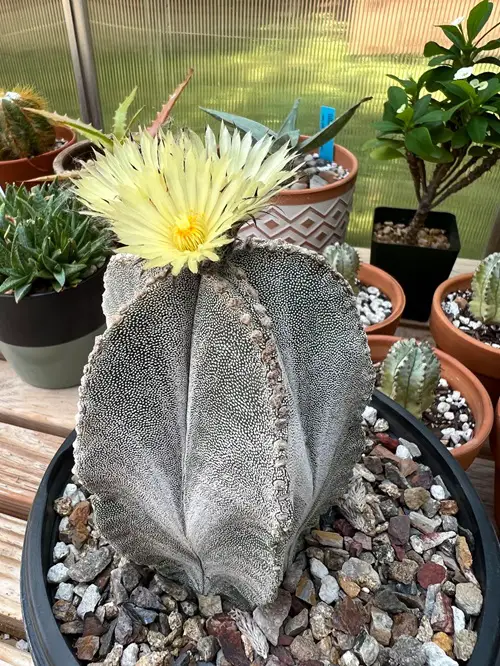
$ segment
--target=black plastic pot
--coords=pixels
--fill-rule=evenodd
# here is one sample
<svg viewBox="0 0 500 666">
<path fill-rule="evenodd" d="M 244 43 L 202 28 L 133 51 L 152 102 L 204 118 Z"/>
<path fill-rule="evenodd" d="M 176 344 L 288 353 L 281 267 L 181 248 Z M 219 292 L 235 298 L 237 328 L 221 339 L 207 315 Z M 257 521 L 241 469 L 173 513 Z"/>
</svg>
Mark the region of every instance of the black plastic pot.
<svg viewBox="0 0 500 666">
<path fill-rule="evenodd" d="M 440 474 L 460 506 L 459 520 L 461 525 L 472 532 L 476 544 L 474 556 L 475 573 L 484 591 L 484 606 L 478 625 L 478 642 L 468 666 L 500 666 L 500 549 L 495 533 L 482 505 L 466 474 L 438 440 L 422 424 L 401 407 L 377 391 L 372 403 L 382 417 L 388 420 L 393 434 L 417 443 L 422 450 L 422 460 L 431 467 L 435 474 Z M 43 478 L 33 504 L 27 527 L 23 553 L 21 573 L 21 598 L 24 620 L 35 666 L 77 666 L 78 662 L 65 639 L 60 632 L 51 610 L 52 594 L 46 583 L 46 575 L 51 563 L 52 551 L 57 538 L 58 517 L 53 508 L 53 501 L 60 496 L 70 476 L 73 463 L 74 432 L 66 440 L 52 461 Z"/>
<path fill-rule="evenodd" d="M 64 289 L 60 292 L 50 291 L 28 295 L 16 303 L 13 295 L 0 294 L 0 350 L 19 376 L 29 383 L 42 388 L 65 388 L 79 383 L 84 365 L 93 346 L 95 336 L 104 330 L 105 320 L 102 310 L 103 278 L 105 270 L 104 265 L 89 278 L 72 288 Z"/>
<path fill-rule="evenodd" d="M 406 298 L 406 306 L 402 316 L 408 319 L 419 321 L 427 321 L 430 314 L 432 299 L 435 290 L 450 274 L 461 248 L 459 234 L 455 216 L 450 213 L 431 211 L 424 225 L 428 228 L 438 228 L 446 231 L 451 247 L 445 250 L 406 245 L 400 245 L 377 242 L 372 234 L 370 263 L 384 270 L 394 277 L 402 285 Z M 377 207 L 374 212 L 374 224 L 388 222 L 409 225 L 416 210 L 386 207 Z"/>
</svg>

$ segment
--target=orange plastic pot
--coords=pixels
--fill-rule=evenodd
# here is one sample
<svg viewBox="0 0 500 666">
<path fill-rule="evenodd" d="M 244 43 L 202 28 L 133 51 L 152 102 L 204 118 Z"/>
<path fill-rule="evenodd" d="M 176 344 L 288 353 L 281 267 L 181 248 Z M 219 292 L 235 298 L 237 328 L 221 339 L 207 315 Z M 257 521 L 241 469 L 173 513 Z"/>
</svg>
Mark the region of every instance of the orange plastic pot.
<svg viewBox="0 0 500 666">
<path fill-rule="evenodd" d="M 482 447 L 488 438 L 492 429 L 494 417 L 492 403 L 486 390 L 476 376 L 456 359 L 439 349 L 434 349 L 441 364 L 441 377 L 445 379 L 453 390 L 458 390 L 466 400 L 472 412 L 476 426 L 473 438 L 468 442 L 450 452 L 459 463 L 463 469 L 468 469 L 478 455 Z M 379 362 L 384 360 L 390 348 L 394 343 L 402 338 L 392 336 L 370 335 L 368 341 L 373 362 Z"/>
<path fill-rule="evenodd" d="M 430 329 L 437 346 L 457 359 L 474 373 L 482 382 L 490 394 L 493 404 L 495 404 L 500 396 L 500 349 L 496 349 L 475 339 L 453 326 L 443 311 L 441 304 L 446 298 L 449 293 L 470 288 L 473 273 L 468 273 L 451 278 L 443 282 L 436 291 L 433 298 L 430 321 Z"/>
<path fill-rule="evenodd" d="M 362 262 L 358 273 L 358 279 L 364 284 L 368 286 L 374 286 L 380 289 L 389 299 L 392 305 L 392 311 L 390 316 L 380 323 L 370 325 L 365 329 L 367 334 L 392 335 L 396 331 L 404 309 L 406 301 L 404 292 L 398 281 L 381 269 L 369 264 Z"/>
<path fill-rule="evenodd" d="M 67 140 L 64 145 L 54 150 L 42 154 L 32 158 L 25 158 L 14 160 L 0 161 L 0 186 L 4 189 L 9 182 L 18 185 L 25 183 L 29 187 L 34 186 L 25 182 L 33 179 L 53 174 L 53 163 L 56 156 L 67 147 L 75 143 L 76 139 L 75 133 L 71 129 L 64 127 L 56 127 L 55 129 L 57 138 Z"/>
<path fill-rule="evenodd" d="M 304 190 L 284 188 L 271 201 L 265 212 L 258 216 L 255 223 L 244 225 L 239 232 L 239 236 L 256 236 L 267 239 L 279 239 L 320 252 L 331 243 L 344 241 L 352 206 L 354 190 L 358 172 L 358 161 L 354 154 L 344 147 L 335 144 L 334 160 L 349 170 L 349 175 L 342 180 L 317 188 L 308 188 Z M 308 138 L 304 134 L 301 139 Z"/>
</svg>

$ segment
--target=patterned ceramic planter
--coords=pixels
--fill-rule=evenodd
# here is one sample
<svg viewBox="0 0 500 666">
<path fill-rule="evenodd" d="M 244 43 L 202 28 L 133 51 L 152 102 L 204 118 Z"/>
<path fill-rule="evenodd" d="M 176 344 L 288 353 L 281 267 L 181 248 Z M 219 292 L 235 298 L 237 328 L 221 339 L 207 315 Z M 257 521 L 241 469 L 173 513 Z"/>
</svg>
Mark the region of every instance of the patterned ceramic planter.
<svg viewBox="0 0 500 666">
<path fill-rule="evenodd" d="M 349 170 L 349 175 L 340 181 L 322 187 L 303 190 L 282 190 L 272 201 L 266 212 L 257 218 L 255 222 L 246 225 L 238 232 L 242 236 L 256 236 L 268 239 L 280 239 L 320 252 L 329 244 L 344 241 L 353 200 L 354 189 L 358 170 L 358 162 L 355 156 L 344 147 L 336 145 L 334 160 Z"/>
</svg>

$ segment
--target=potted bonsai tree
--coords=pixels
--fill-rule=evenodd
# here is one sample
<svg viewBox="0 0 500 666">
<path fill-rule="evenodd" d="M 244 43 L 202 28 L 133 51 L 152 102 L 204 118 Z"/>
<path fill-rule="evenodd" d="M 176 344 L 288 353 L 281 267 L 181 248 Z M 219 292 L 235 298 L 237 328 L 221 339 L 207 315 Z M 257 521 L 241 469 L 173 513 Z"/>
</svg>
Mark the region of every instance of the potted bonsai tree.
<svg viewBox="0 0 500 666">
<path fill-rule="evenodd" d="M 36 186 L 29 190 L 22 186 L 7 185 L 5 196 L 0 202 L 0 350 L 20 377 L 28 383 L 44 388 L 61 388 L 77 385 L 95 337 L 104 330 L 104 318 L 101 307 L 105 263 L 112 250 L 112 234 L 106 227 L 82 212 L 82 206 L 69 191 L 54 183 L 49 186 Z"/>
<path fill-rule="evenodd" d="M 346 243 L 336 243 L 327 247 L 323 253 L 330 266 L 344 276 L 349 283 L 354 292 L 360 317 L 367 334 L 392 335 L 397 329 L 405 304 L 405 296 L 401 287 L 394 278 L 384 271 L 372 265 L 360 262 L 358 253 L 353 247 Z"/>
<path fill-rule="evenodd" d="M 491 1 L 482 0 L 471 11 L 466 21 L 440 26 L 451 44 L 427 43 L 424 50 L 431 67 L 417 79 L 403 79 L 390 75 L 399 85 L 390 86 L 382 120 L 375 124 L 379 134 L 371 145 L 373 158 L 381 160 L 405 159 L 407 163 L 417 198 L 416 210 L 376 208 L 371 248 L 371 262 L 387 271 L 398 279 L 406 293 L 407 301 L 405 317 L 426 321 L 430 312 L 432 295 L 438 284 L 448 277 L 461 247 L 455 216 L 435 210 L 455 193 L 470 185 L 494 167 L 500 158 L 500 96 L 499 59 L 487 54 L 500 46 L 500 40 L 490 38 L 495 27 L 485 30 L 494 5 Z"/>
<path fill-rule="evenodd" d="M 244 237 L 252 235 L 270 239 L 277 238 L 321 252 L 331 243 L 344 240 L 351 210 L 358 169 L 357 158 L 348 150 L 335 142 L 333 163 L 322 159 L 316 151 L 323 145 L 335 137 L 346 125 L 361 105 L 373 98 L 366 97 L 312 136 L 304 136 L 297 127 L 299 98 L 294 103 L 290 112 L 276 131 L 257 122 L 240 116 L 210 109 L 202 109 L 214 118 L 251 135 L 256 142 L 266 136 L 271 137 L 270 152 L 274 151 L 285 142 L 299 154 L 295 162 L 298 167 L 296 182 L 291 180 L 274 198 L 266 210 L 257 219 L 242 227 L 239 233 Z"/>
<path fill-rule="evenodd" d="M 20 184 L 26 181 L 53 173 L 52 168 L 54 158 L 66 147 L 75 142 L 75 134 L 70 128 L 56 127 L 47 119 L 29 114 L 28 109 L 45 110 L 47 106 L 47 101 L 30 88 L 16 88 L 5 90 L 0 88 L 0 188 L 5 189 L 7 182 Z"/>
<path fill-rule="evenodd" d="M 433 350 L 426 341 L 418 342 L 414 339 L 405 339 L 383 335 L 369 336 L 369 344 L 373 361 L 377 364 L 377 387 L 424 423 L 466 470 L 470 466 L 487 440 L 493 425 L 493 408 L 487 392 L 479 380 L 471 372 L 452 356 L 437 349 Z"/>
<path fill-rule="evenodd" d="M 218 142 L 210 129 L 204 142 L 189 131 L 167 132 L 154 139 L 145 130 L 97 156 L 76 182 L 77 192 L 91 211 L 107 217 L 125 247 L 107 266 L 103 304 L 108 327 L 95 344 L 82 378 L 76 431 L 56 456 L 42 481 L 27 527 L 21 575 L 23 612 L 35 666 L 75 666 L 79 663 L 149 666 L 203 662 L 247 666 L 258 663 L 337 663 L 343 666 L 384 664 L 456 664 L 445 651 L 471 666 L 494 666 L 499 647 L 498 543 L 464 472 L 422 425 L 385 396 L 374 396 L 374 428 L 363 427 L 361 421 L 372 391 L 374 371 L 351 289 L 320 255 L 283 242 L 237 237 L 238 227 L 260 211 L 291 175 L 286 167 L 293 157 L 285 146 L 269 157 L 270 137 L 256 143 L 223 127 Z M 381 428 L 406 441 L 394 455 L 376 443 Z M 473 534 L 475 547 L 473 555 L 466 540 Z"/>
<path fill-rule="evenodd" d="M 439 348 L 454 356 L 477 375 L 489 391 L 494 404 L 500 396 L 500 253 L 493 253 L 480 263 L 474 274 L 464 274 L 448 279 L 437 288 L 433 299 L 430 325 L 432 334 Z"/>
</svg>

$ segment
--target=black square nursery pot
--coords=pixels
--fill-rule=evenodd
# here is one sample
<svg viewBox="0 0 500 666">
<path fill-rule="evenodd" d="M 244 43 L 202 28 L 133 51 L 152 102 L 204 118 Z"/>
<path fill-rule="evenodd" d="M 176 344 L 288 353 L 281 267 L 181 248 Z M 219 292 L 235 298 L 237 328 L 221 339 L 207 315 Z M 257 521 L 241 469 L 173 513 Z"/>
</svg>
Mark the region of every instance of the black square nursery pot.
<svg viewBox="0 0 500 666">
<path fill-rule="evenodd" d="M 371 246 L 371 256 L 370 263 L 386 271 L 400 283 L 406 295 L 406 306 L 402 316 L 408 319 L 419 321 L 428 321 L 434 292 L 439 285 L 448 278 L 461 248 L 456 218 L 453 214 L 444 212 L 430 212 L 425 224 L 425 228 L 436 228 L 445 230 L 450 243 L 450 248 L 446 250 L 416 246 L 392 244 L 379 242 L 374 239 L 373 230 L 376 224 L 387 222 L 409 225 L 416 210 L 390 207 L 377 207 L 374 212 Z"/>
<path fill-rule="evenodd" d="M 372 402 L 382 418 L 389 420 L 392 435 L 416 442 L 422 451 L 421 461 L 430 467 L 435 475 L 439 474 L 452 493 L 460 508 L 458 518 L 461 525 L 470 531 L 475 542 L 474 559 L 474 572 L 480 582 L 484 595 L 483 609 L 477 625 L 478 640 L 468 666 L 500 666 L 500 550 L 497 538 L 483 506 L 468 477 L 457 462 L 424 425 L 403 408 L 376 390 Z M 23 616 L 35 666 L 80 666 L 70 647 L 70 641 L 62 635 L 52 612 L 53 594 L 46 581 L 47 572 L 52 563 L 52 550 L 57 540 L 59 517 L 54 510 L 54 500 L 61 495 L 72 474 L 74 431 L 59 449 L 45 473 L 36 495 L 28 521 L 22 557 L 21 576 L 21 599 Z"/>
</svg>

